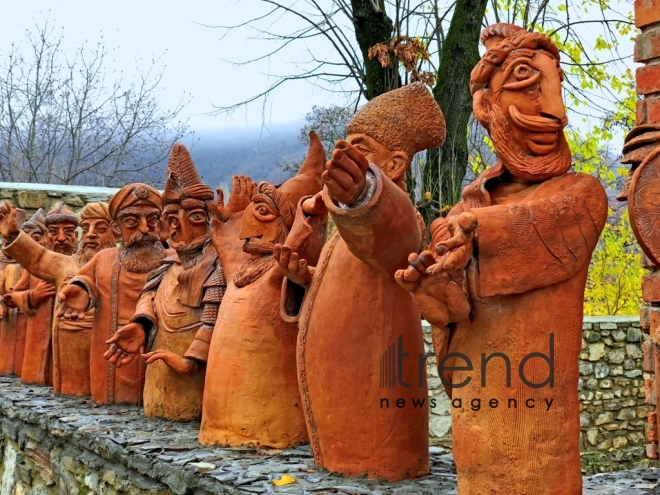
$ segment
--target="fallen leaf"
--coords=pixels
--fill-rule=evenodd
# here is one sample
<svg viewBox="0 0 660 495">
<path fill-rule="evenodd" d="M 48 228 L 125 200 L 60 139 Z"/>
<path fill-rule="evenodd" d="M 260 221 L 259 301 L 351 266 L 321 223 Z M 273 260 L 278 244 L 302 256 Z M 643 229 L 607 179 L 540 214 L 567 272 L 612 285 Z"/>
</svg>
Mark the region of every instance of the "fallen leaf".
<svg viewBox="0 0 660 495">
<path fill-rule="evenodd" d="M 272 480 L 273 485 L 277 486 L 281 486 L 295 483 L 297 479 L 292 476 L 287 474 L 283 474 L 281 478 Z"/>
</svg>

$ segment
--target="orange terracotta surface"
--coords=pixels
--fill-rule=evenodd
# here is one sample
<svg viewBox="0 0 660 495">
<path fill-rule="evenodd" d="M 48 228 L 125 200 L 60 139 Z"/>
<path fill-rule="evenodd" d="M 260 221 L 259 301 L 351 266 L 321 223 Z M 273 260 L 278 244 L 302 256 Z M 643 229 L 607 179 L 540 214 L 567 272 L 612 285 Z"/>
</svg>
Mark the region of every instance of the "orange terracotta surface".
<svg viewBox="0 0 660 495">
<path fill-rule="evenodd" d="M 419 384 L 418 354 L 424 353 L 420 316 L 411 296 L 394 281 L 394 272 L 406 266 L 409 253 L 420 249 L 425 227 L 404 189 L 404 178 L 414 152 L 443 144 L 445 131 L 442 113 L 424 84 L 415 83 L 371 100 L 349 122 L 346 141 L 339 141 L 323 174 L 325 186 L 320 204 L 303 203 L 306 214 L 297 216 L 296 222 L 311 222 L 315 216 L 329 211 L 338 230 L 327 241 L 316 264 L 308 260 L 313 270 L 304 277 L 290 268 L 286 272 L 290 282 L 300 278 L 297 284 L 308 282 L 303 303 L 299 310 L 298 373 L 306 419 L 315 461 L 319 467 L 348 476 L 366 476 L 394 481 L 426 475 L 429 470 L 428 393 L 424 376 Z M 414 358 L 403 360 L 401 372 L 406 382 L 412 382 L 411 387 L 383 386 L 383 357 L 400 338 L 405 352 Z M 295 305 L 285 302 L 283 307 L 288 314 L 296 314 Z M 403 401 L 407 407 L 396 407 L 397 400 Z M 347 175 L 353 178 L 352 182 L 340 180 Z M 421 400 L 421 406 L 415 407 L 412 400 Z"/>
<path fill-rule="evenodd" d="M 53 298 L 49 298 L 36 308 L 32 307 L 29 299 L 30 293 L 42 280 L 30 274 L 27 270 L 23 270 L 21 276 L 12 293 L 12 297 L 18 306 L 26 315 L 27 322 L 26 326 L 25 349 L 25 355 L 22 368 L 21 381 L 29 384 L 52 385 L 53 375 L 52 346 L 51 332 L 53 312 Z"/>
<path fill-rule="evenodd" d="M 217 319 L 210 347 L 199 439 L 202 444 L 241 445 L 275 448 L 282 448 L 307 442 L 308 436 L 298 384 L 296 361 L 297 322 L 283 321 L 280 316 L 280 296 L 283 277 L 272 255 L 274 244 L 283 242 L 290 233 L 296 206 L 300 198 L 318 192 L 321 188 L 321 175 L 325 154 L 318 138 L 313 133 L 308 155 L 298 175 L 278 187 L 263 182 L 244 213 L 238 213 L 225 224 L 215 222 L 212 235 L 217 252 L 227 277 L 228 284 Z M 297 241 L 310 247 L 309 255 L 317 257 L 325 235 L 326 217 L 322 217 L 314 230 L 302 235 Z M 240 251 L 243 240 L 246 253 Z"/>
<path fill-rule="evenodd" d="M 545 36 L 506 24 L 490 25 L 481 36 L 487 50 L 471 76 L 474 113 L 493 140 L 499 161 L 463 190 L 463 200 L 431 226 L 434 250 L 412 257 L 411 266 L 396 277 L 411 290 L 425 317 L 446 331 L 433 335 L 448 339 L 448 355 L 441 373 L 448 383 L 452 401 L 452 439 L 460 495 L 495 493 L 581 494 L 582 484 L 579 445 L 578 355 L 581 347 L 584 291 L 590 259 L 607 218 L 607 197 L 599 181 L 590 175 L 568 172 L 572 161 L 562 130 L 566 124 L 556 46 Z M 451 287 L 461 290 L 471 311 L 459 317 L 447 310 L 447 294 Z M 432 298 L 444 311 L 429 309 Z M 483 358 L 500 352 L 486 362 Z M 508 374 L 505 356 L 511 365 Z"/>
<path fill-rule="evenodd" d="M 18 309 L 5 306 L 5 313 L 0 324 L 0 374 L 7 375 L 14 374 L 20 376 L 24 357 L 26 332 L 27 330 L 25 315 Z M 10 294 L 11 295 L 22 274 L 22 269 L 20 265 L 13 260 L 4 265 L 0 274 L 0 295 Z"/>
</svg>

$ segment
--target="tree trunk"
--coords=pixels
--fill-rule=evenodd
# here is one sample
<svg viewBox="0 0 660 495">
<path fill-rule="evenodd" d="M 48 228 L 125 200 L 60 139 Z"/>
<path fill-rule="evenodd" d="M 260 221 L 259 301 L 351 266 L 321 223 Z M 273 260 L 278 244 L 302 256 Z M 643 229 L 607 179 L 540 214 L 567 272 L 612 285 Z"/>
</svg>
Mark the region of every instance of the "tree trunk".
<svg viewBox="0 0 660 495">
<path fill-rule="evenodd" d="M 377 59 L 369 60 L 368 49 L 379 43 L 388 43 L 392 37 L 393 24 L 391 20 L 386 14 L 384 0 L 351 0 L 353 13 L 356 39 L 363 55 L 366 79 L 366 98 L 370 100 L 400 86 L 400 81 L 398 70 L 398 64 L 391 68 L 389 67 L 383 68 Z M 378 4 L 378 9 L 374 9 L 374 4 Z"/>
<path fill-rule="evenodd" d="M 479 59 L 479 37 L 486 7 L 487 0 L 458 0 L 446 37 L 442 46 L 441 60 L 433 93 L 445 116 L 447 127 L 446 141 L 442 148 L 427 151 L 427 159 L 422 176 L 423 192 L 431 192 L 431 199 L 423 201 L 420 210 L 428 226 L 439 215 L 443 207 L 457 203 L 461 197 L 462 184 L 468 164 L 468 124 L 472 111 L 472 100 L 469 88 L 470 73 Z"/>
</svg>

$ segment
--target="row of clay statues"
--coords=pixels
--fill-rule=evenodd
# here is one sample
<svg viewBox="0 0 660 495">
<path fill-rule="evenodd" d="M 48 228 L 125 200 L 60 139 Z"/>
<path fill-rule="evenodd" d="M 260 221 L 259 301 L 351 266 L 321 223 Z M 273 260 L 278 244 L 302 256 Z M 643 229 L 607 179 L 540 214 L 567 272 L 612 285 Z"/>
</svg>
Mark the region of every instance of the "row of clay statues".
<svg viewBox="0 0 660 495">
<path fill-rule="evenodd" d="M 96 403 L 143 403 L 146 415 L 177 420 L 201 419 L 200 443 L 280 448 L 310 442 L 317 466 L 349 476 L 365 475 L 395 481 L 429 473 L 429 422 L 421 315 L 432 324 L 434 347 L 452 404 L 453 448 L 461 494 L 508 493 L 580 494 L 581 488 L 577 384 L 584 288 L 591 254 L 606 220 L 608 202 L 598 179 L 570 171 L 571 156 L 563 131 L 567 122 L 562 96 L 558 49 L 547 36 L 504 23 L 488 27 L 481 36 L 487 50 L 471 75 L 474 114 L 490 135 L 499 159 L 463 191 L 463 200 L 430 226 L 431 245 L 424 243 L 426 226 L 406 193 L 405 177 L 415 153 L 444 144 L 445 126 L 441 110 L 424 84 L 413 83 L 371 100 L 350 119 L 345 140 L 338 141 L 329 161 L 317 136 L 311 132 L 309 152 L 298 175 L 278 186 L 237 177 L 227 204 L 202 182 L 183 144 L 172 148 L 163 195 L 147 184 L 127 184 L 108 203 L 89 204 L 78 219 L 63 206 L 21 224 L 21 212 L 8 204 L 0 208 L 0 232 L 5 239 L 2 287 L 6 306 L 0 341 L 2 372 L 20 374 L 26 383 L 51 383 L 58 394 L 90 395 Z M 383 355 L 395 343 L 399 344 L 398 385 L 382 387 Z M 83 241 L 75 253 L 75 226 L 82 226 Z M 326 240 L 329 213 L 337 230 Z M 467 405 L 476 398 L 485 406 L 477 411 Z M 487 353 L 492 354 L 487 374 L 482 362 Z M 536 353 L 551 356 L 550 360 L 528 358 Z"/>
</svg>

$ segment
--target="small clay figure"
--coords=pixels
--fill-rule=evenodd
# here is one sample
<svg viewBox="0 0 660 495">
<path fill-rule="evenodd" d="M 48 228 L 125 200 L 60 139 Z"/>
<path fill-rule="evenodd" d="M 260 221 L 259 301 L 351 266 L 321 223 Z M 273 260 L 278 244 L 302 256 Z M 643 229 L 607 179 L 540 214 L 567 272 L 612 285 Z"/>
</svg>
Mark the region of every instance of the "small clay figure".
<svg viewBox="0 0 660 495">
<path fill-rule="evenodd" d="M 308 154 L 298 174 L 278 186 L 262 182 L 245 212 L 234 215 L 227 223 L 214 222 L 213 240 L 227 277 L 228 284 L 217 319 L 210 346 L 199 441 L 203 444 L 218 444 L 232 446 L 247 445 L 265 448 L 284 448 L 307 442 L 308 437 L 297 379 L 296 354 L 297 322 L 280 319 L 280 296 L 283 277 L 273 256 L 275 244 L 284 242 L 289 235 L 294 235 L 298 246 L 314 263 L 325 239 L 326 215 L 318 216 L 315 227 L 296 232 L 291 231 L 300 198 L 315 194 L 322 188 L 321 177 L 325 155 L 320 139 L 312 131 Z"/>
<path fill-rule="evenodd" d="M 292 284 L 306 291 L 300 314 L 298 342 L 298 371 L 302 398 L 315 461 L 318 466 L 348 476 L 366 476 L 394 481 L 426 475 L 429 471 L 429 423 L 428 394 L 424 371 L 421 377 L 417 357 L 424 352 L 420 315 L 410 295 L 394 281 L 394 272 L 408 265 L 408 255 L 421 249 L 425 228 L 405 190 L 405 176 L 415 152 L 442 145 L 446 133 L 443 114 L 425 84 L 415 83 L 374 98 L 362 107 L 349 121 L 346 141 L 339 141 L 323 174 L 325 186 L 322 195 L 305 201 L 296 222 L 307 222 L 328 209 L 338 230 L 323 247 L 318 265 L 298 254 L 294 246 L 282 245 L 279 263 L 289 282 L 283 292 L 287 299 L 283 307 L 288 315 L 296 314 L 301 306 L 294 303 L 301 293 Z M 399 341 L 403 353 L 413 357 L 400 360 L 399 377 L 411 387 L 383 387 L 382 367 L 384 354 Z M 410 406 L 400 409 L 401 400 Z"/>
<path fill-rule="evenodd" d="M 79 224 L 82 231 L 81 245 L 74 256 L 66 255 L 49 250 L 29 236 L 18 231 L 15 216 L 16 209 L 8 202 L 0 206 L 0 233 L 6 241 L 5 246 L 6 252 L 16 257 L 17 261 L 32 275 L 54 286 L 58 292 L 77 273 L 78 269 L 88 262 L 99 250 L 114 246 L 117 238 L 110 225 L 111 221 L 107 203 L 89 203 L 81 210 Z M 53 392 L 70 395 L 83 396 L 90 396 L 89 362 L 91 335 L 94 318 L 94 311 L 89 311 L 83 320 L 70 320 L 54 318 L 52 331 L 53 345 Z M 59 301 L 55 300 L 55 307 L 59 306 Z"/>
<path fill-rule="evenodd" d="M 106 341 L 133 318 L 140 293 L 145 285 L 149 272 L 158 268 L 167 254 L 159 239 L 162 200 L 159 192 L 147 184 L 135 183 L 124 186 L 109 201 L 109 212 L 114 232 L 122 238 L 121 246 L 104 249 L 95 255 L 58 294 L 62 303 L 57 313 L 58 317 L 72 320 L 84 318 L 87 311 L 94 309 L 95 315 L 91 338 L 90 357 L 90 377 L 92 398 L 97 404 L 120 403 L 142 404 L 143 370 L 140 358 L 118 369 L 102 357 L 108 348 Z"/>
<path fill-rule="evenodd" d="M 481 38 L 487 49 L 471 75 L 474 114 L 492 139 L 499 160 L 463 190 L 463 198 L 446 217 L 435 220 L 431 227 L 434 250 L 411 255 L 409 268 L 396 272 L 397 281 L 412 294 L 424 317 L 433 324 L 441 376 L 456 408 L 452 407 L 452 447 L 458 475 L 458 490 L 461 495 L 496 493 L 581 494 L 582 484 L 579 442 L 578 355 L 581 349 L 584 289 L 591 256 L 607 218 L 607 196 L 597 178 L 581 173 L 569 172 L 572 157 L 562 129 L 568 124 L 561 92 L 562 77 L 558 49 L 549 37 L 507 23 L 486 27 Z"/>
</svg>

